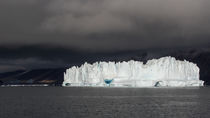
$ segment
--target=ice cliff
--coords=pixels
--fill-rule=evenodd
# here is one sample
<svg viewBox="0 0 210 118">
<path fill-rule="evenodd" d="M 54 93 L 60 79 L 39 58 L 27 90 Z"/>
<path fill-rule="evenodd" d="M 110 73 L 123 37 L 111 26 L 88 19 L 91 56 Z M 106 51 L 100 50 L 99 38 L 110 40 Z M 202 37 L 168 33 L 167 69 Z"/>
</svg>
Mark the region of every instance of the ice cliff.
<svg viewBox="0 0 210 118">
<path fill-rule="evenodd" d="M 63 86 L 103 86 L 122 87 L 126 86 L 131 87 L 143 87 L 166 86 L 177 87 L 182 86 L 180 87 L 189 86 L 203 86 L 203 81 L 199 80 L 199 69 L 196 64 L 190 62 L 185 60 L 183 61 L 177 60 L 173 57 L 161 57 L 163 58 L 150 60 L 144 65 L 143 62 L 137 61 L 132 60 L 127 62 L 123 61 L 124 62 L 98 62 L 91 64 L 86 63 L 79 67 L 74 66 L 66 70 L 66 73 L 64 73 L 64 77 Z"/>
</svg>

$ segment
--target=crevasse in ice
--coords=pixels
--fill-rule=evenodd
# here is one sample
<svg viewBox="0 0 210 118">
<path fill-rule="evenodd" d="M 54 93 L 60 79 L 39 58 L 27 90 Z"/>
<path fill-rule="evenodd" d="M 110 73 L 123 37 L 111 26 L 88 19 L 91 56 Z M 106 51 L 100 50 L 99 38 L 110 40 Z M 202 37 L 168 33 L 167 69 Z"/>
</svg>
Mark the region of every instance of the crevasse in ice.
<svg viewBox="0 0 210 118">
<path fill-rule="evenodd" d="M 162 86 L 167 87 L 165 86 L 177 87 L 182 86 L 180 87 L 189 86 L 203 86 L 203 81 L 199 80 L 199 69 L 197 65 L 188 61 L 184 60 L 184 61 L 177 60 L 173 57 L 167 56 L 169 57 L 163 57 L 159 59 L 154 59 L 150 60 L 144 65 L 143 62 L 137 61 L 132 60 L 127 62 L 123 61 L 124 62 L 98 62 L 91 64 L 86 63 L 79 67 L 74 66 L 66 70 L 64 77 L 63 86 L 101 86 L 124 87 L 147 87 Z"/>
</svg>

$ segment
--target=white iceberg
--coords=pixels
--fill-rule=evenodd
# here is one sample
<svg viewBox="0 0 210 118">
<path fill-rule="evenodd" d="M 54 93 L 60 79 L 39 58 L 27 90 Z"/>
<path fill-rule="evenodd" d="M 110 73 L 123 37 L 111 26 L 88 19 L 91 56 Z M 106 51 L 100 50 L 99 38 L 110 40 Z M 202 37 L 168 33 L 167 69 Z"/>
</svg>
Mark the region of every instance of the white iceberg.
<svg viewBox="0 0 210 118">
<path fill-rule="evenodd" d="M 63 86 L 99 86 L 126 87 L 124 86 L 133 87 L 149 87 L 160 86 L 167 87 L 167 86 L 171 87 L 175 87 L 198 86 L 203 86 L 204 81 L 199 80 L 199 69 L 197 65 L 188 61 L 184 60 L 184 61 L 177 60 L 173 57 L 161 57 L 163 58 L 150 60 L 144 65 L 143 62 L 137 61 L 132 60 L 127 62 L 123 61 L 124 62 L 98 62 L 91 64 L 86 63 L 79 67 L 74 66 L 66 70 L 66 73 L 64 73 L 64 77 Z"/>
</svg>

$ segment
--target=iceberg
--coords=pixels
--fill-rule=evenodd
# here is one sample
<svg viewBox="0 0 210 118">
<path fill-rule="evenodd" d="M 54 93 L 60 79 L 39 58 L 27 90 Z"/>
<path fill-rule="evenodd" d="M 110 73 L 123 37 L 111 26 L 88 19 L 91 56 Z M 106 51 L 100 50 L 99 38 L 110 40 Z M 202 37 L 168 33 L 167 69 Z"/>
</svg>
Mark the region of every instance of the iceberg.
<svg viewBox="0 0 210 118">
<path fill-rule="evenodd" d="M 163 57 L 158 59 L 154 59 L 150 60 L 145 64 L 143 62 L 131 60 L 127 62 L 123 61 L 124 62 L 96 62 L 92 64 L 85 63 L 79 67 L 74 66 L 66 70 L 64 74 L 64 80 L 62 86 L 89 86 L 104 87 L 108 86 L 115 87 L 178 87 L 199 86 L 203 86 L 204 82 L 205 81 L 199 80 L 199 67 L 195 64 L 191 62 L 185 60 L 183 61 L 177 60 L 173 57 L 167 56 L 169 57 Z"/>
</svg>

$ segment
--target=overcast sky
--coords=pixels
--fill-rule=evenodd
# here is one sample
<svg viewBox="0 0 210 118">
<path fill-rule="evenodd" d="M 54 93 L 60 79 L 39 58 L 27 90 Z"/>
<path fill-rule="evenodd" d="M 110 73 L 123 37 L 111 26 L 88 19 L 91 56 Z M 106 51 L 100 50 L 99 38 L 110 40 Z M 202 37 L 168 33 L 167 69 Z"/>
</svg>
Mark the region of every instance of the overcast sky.
<svg viewBox="0 0 210 118">
<path fill-rule="evenodd" d="M 56 64 L 62 63 L 62 50 L 63 54 L 76 55 L 88 53 L 112 53 L 121 51 L 138 50 L 142 50 L 154 48 L 183 48 L 190 47 L 194 48 L 205 47 L 210 47 L 210 6 L 210 0 L 0 0 L 0 37 L 1 61 L 0 68 L 9 68 L 13 67 L 14 63 L 22 68 L 21 64 L 32 63 L 45 64 L 50 65 L 53 60 L 46 59 L 48 55 L 52 54 L 58 50 L 60 57 L 55 55 L 57 62 Z M 43 55 L 38 54 L 44 51 Z M 81 59 L 79 55 L 76 59 Z"/>
</svg>

